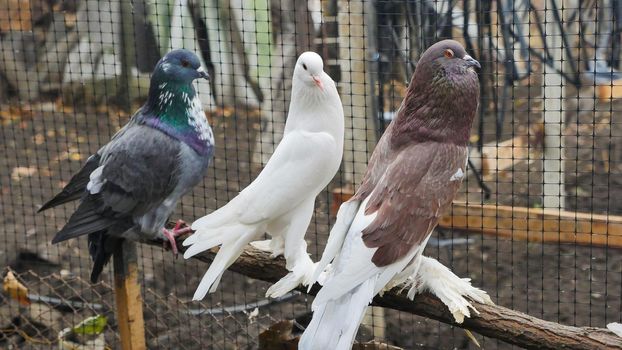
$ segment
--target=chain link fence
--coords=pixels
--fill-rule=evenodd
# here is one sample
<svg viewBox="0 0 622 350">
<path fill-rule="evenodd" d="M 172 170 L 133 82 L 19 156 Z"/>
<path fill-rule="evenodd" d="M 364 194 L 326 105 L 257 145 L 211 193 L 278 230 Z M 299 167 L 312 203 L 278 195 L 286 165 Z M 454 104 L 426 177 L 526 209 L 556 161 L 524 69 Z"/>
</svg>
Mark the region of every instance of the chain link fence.
<svg viewBox="0 0 622 350">
<path fill-rule="evenodd" d="M 458 39 L 482 65 L 480 110 L 472 132 L 468 177 L 453 209 L 430 239 L 425 252 L 487 292 L 496 304 L 567 325 L 602 327 L 622 320 L 622 215 L 621 192 L 622 154 L 620 44 L 622 6 L 615 1 L 439 0 L 374 1 L 306 0 L 24 0 L 0 0 L 0 267 L 4 280 L 0 303 L 0 349 L 70 348 L 72 341 L 94 349 L 120 349 L 111 265 L 105 268 L 101 283 L 91 284 L 87 279 L 91 266 L 86 240 L 81 238 L 52 246 L 51 239 L 75 209 L 74 203 L 36 213 L 131 116 L 147 97 L 150 73 L 158 59 L 170 49 L 184 47 L 196 52 L 213 79 L 196 85 L 215 137 L 216 153 L 205 180 L 182 200 L 172 218 L 190 222 L 224 205 L 255 178 L 282 136 L 289 100 L 293 65 L 299 53 L 313 49 L 323 57 L 326 71 L 337 83 L 346 116 L 346 140 L 342 167 L 328 188 L 317 197 L 314 217 L 306 236 L 314 262 L 321 256 L 338 205 L 358 185 L 377 140 L 396 113 L 417 60 L 426 47 L 443 38 Z M 294 291 L 278 301 L 263 297 L 270 284 L 226 271 L 218 290 L 200 302 L 189 301 L 207 265 L 197 261 L 187 261 L 155 246 L 140 245 L 139 262 L 147 347 L 156 349 L 273 349 L 299 334 L 310 317 L 312 297 Z M 374 307 L 369 311 L 357 339 L 409 349 L 473 349 L 477 347 L 462 329 L 411 314 Z M 63 334 L 97 314 L 108 320 L 97 335 Z M 515 346 L 475 334 L 484 349 L 509 349 Z"/>
</svg>

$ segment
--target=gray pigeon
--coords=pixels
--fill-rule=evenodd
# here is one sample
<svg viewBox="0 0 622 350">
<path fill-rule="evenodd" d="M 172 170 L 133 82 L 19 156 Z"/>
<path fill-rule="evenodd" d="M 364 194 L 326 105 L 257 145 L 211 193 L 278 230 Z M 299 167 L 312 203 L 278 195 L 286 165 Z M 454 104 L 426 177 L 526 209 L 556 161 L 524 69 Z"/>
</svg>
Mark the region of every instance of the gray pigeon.
<svg viewBox="0 0 622 350">
<path fill-rule="evenodd" d="M 213 153 L 214 144 L 213 135 L 192 82 L 198 78 L 210 79 L 203 69 L 197 56 L 188 50 L 181 49 L 171 51 L 158 62 L 152 76 L 147 102 L 134 114 L 129 123 L 113 136 L 111 141 L 89 158 L 84 166 L 61 192 L 41 207 L 40 211 L 81 198 L 81 203 L 62 230 L 57 233 L 51 243 L 56 243 L 88 233 L 89 251 L 94 263 L 90 281 L 95 282 L 115 249 L 126 238 L 137 240 L 164 238 L 170 242 L 173 253 L 178 253 L 174 237 L 191 231 L 188 227 L 180 228 L 181 220 L 173 230 L 168 230 L 164 226 L 180 198 L 201 181 L 205 174 Z"/>
</svg>

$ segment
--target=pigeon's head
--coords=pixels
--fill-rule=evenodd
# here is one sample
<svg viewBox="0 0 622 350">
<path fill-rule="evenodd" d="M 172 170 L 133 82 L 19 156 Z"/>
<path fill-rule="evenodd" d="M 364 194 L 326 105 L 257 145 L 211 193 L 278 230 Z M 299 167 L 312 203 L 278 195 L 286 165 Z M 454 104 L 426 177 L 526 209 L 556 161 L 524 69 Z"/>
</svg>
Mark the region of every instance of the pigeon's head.
<svg viewBox="0 0 622 350">
<path fill-rule="evenodd" d="M 462 75 L 470 75 L 477 76 L 476 70 L 481 68 L 479 62 L 466 53 L 465 49 L 459 42 L 452 40 L 444 40 L 434 44 L 425 51 L 421 57 L 417 65 L 416 74 L 424 75 L 432 79 L 438 79 L 447 78 L 452 79 Z"/>
<path fill-rule="evenodd" d="M 300 81 L 305 85 L 309 87 L 315 87 L 322 91 L 328 83 L 327 79 L 333 81 L 323 70 L 323 60 L 317 53 L 308 51 L 310 52 L 305 52 L 299 56 L 294 71 L 294 79 Z"/>
<path fill-rule="evenodd" d="M 423 141 L 433 140 L 437 142 L 448 142 L 461 145 L 467 145 L 469 138 L 471 126 L 479 103 L 479 92 L 480 86 L 476 70 L 481 64 L 467 54 L 463 46 L 458 42 L 451 40 L 443 40 L 429 47 L 422 55 L 418 63 L 408 88 L 406 96 L 395 120 L 396 124 L 393 139 L 394 145 L 400 145 L 414 140 Z"/>
<path fill-rule="evenodd" d="M 183 49 L 177 49 L 171 51 L 161 58 L 157 64 L 154 71 L 154 77 L 157 77 L 159 81 L 171 82 L 190 83 L 194 80 L 200 78 L 209 79 L 209 76 L 202 66 L 198 56 L 189 50 Z"/>
</svg>

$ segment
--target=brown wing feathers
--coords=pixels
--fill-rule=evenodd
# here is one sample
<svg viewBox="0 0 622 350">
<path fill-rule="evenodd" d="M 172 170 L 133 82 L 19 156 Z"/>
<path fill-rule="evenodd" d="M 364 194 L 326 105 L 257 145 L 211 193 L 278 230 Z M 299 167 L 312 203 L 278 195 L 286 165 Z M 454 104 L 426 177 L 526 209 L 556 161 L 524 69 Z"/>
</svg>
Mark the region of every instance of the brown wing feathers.
<svg viewBox="0 0 622 350">
<path fill-rule="evenodd" d="M 372 260 L 378 266 L 385 266 L 394 262 L 405 255 L 415 246 L 420 244 L 426 239 L 438 222 L 439 217 L 452 200 L 460 184 L 460 181 L 450 181 L 451 176 L 459 169 L 464 170 L 465 147 L 430 142 L 412 146 L 408 149 L 401 151 L 385 172 L 376 185 L 365 208 L 366 215 L 376 213 L 376 217 L 369 226 L 362 231 L 362 238 L 368 248 L 377 248 Z"/>
</svg>

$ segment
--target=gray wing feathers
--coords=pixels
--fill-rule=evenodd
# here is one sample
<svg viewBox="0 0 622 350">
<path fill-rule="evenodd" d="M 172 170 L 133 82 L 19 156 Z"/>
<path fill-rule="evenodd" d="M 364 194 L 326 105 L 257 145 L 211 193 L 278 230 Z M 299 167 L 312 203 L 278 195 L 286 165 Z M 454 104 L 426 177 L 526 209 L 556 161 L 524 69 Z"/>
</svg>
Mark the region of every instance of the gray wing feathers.
<svg viewBox="0 0 622 350">
<path fill-rule="evenodd" d="M 89 158 L 81 170 L 71 178 L 68 184 L 64 187 L 62 191 L 53 198 L 44 204 L 37 212 L 40 212 L 65 203 L 76 200 L 83 196 L 88 182 L 89 182 L 89 176 L 99 165 L 100 156 L 98 154 L 94 154 Z"/>
<path fill-rule="evenodd" d="M 134 224 L 133 218 L 141 215 L 159 205 L 175 188 L 178 175 L 180 143 L 149 127 L 135 125 L 134 127 L 126 129 L 124 133 L 102 149 L 100 165 L 102 169 L 100 181 L 104 182 L 99 192 L 92 194 L 87 193 L 83 201 L 64 227 L 54 238 L 53 243 L 111 227 L 128 229 Z"/>
<path fill-rule="evenodd" d="M 106 149 L 106 153 L 102 155 L 102 178 L 107 183 L 111 183 L 119 187 L 123 191 L 103 191 L 104 201 L 116 211 L 139 215 L 151 209 L 170 194 L 176 186 L 178 174 L 180 146 L 179 142 L 157 131 L 145 126 L 137 126 L 127 131 L 114 145 Z"/>
</svg>

